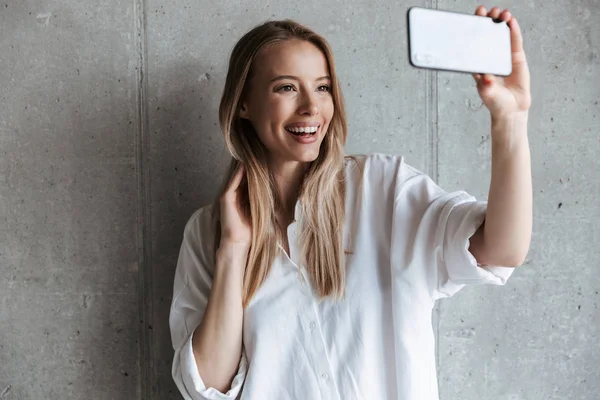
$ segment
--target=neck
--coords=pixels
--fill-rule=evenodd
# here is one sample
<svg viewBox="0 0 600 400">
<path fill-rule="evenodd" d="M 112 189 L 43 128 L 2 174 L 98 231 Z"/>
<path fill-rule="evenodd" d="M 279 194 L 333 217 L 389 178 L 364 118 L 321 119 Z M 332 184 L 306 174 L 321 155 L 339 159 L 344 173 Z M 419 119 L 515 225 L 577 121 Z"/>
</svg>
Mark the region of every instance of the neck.
<svg viewBox="0 0 600 400">
<path fill-rule="evenodd" d="M 307 163 L 293 161 L 271 166 L 275 180 L 277 193 L 282 202 L 283 212 L 285 216 L 293 219 L 295 206 L 298 199 L 300 187 L 304 177 L 307 165 Z"/>
</svg>

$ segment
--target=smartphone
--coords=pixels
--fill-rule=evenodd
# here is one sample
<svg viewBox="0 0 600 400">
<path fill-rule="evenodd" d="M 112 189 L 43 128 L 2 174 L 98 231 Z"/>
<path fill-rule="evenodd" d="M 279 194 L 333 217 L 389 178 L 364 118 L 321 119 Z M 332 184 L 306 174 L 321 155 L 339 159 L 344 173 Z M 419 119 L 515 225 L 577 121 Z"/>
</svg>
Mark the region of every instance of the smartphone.
<svg viewBox="0 0 600 400">
<path fill-rule="evenodd" d="M 512 71 L 512 65 L 510 35 L 510 29 L 506 22 L 492 19 L 490 17 L 417 7 L 411 7 L 407 13 L 409 60 L 414 67 L 470 73 L 483 73 L 501 76 L 509 76 Z"/>
</svg>

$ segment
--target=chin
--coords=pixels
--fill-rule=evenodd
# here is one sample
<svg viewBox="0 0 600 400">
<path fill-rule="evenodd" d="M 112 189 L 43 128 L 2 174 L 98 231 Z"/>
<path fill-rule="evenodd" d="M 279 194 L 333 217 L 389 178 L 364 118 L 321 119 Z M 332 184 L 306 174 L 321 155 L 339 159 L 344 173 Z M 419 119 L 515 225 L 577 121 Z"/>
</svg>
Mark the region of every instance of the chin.
<svg viewBox="0 0 600 400">
<path fill-rule="evenodd" d="M 315 161 L 318 157 L 320 153 L 320 143 L 318 147 L 317 147 L 315 143 L 315 147 L 308 149 L 308 148 L 298 153 L 297 157 L 297 161 L 302 162 L 311 162 Z"/>
</svg>

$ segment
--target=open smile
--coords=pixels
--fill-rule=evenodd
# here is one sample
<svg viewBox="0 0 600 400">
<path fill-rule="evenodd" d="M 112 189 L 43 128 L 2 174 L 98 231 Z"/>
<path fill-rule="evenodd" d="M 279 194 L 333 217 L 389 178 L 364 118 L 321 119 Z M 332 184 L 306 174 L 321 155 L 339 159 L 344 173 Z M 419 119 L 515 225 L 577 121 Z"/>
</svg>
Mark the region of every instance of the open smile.
<svg viewBox="0 0 600 400">
<path fill-rule="evenodd" d="M 304 137 L 308 137 L 313 136 L 319 131 L 320 127 L 320 125 L 316 125 L 318 126 L 295 127 L 288 127 L 284 128 L 287 132 L 296 136 Z"/>
</svg>

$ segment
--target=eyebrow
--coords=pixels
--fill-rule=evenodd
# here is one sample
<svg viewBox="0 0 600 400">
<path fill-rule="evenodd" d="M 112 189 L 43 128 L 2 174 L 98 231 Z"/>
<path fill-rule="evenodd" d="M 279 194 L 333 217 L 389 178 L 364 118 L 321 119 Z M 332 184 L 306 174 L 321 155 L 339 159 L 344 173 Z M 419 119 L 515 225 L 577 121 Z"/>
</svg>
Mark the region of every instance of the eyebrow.
<svg viewBox="0 0 600 400">
<path fill-rule="evenodd" d="M 297 77 L 289 75 L 281 75 L 283 76 L 278 76 L 270 80 L 270 82 L 274 82 L 280 80 L 286 80 L 286 79 L 299 81 L 300 79 Z M 331 80 L 331 77 L 329 76 L 324 76 L 317 79 L 316 78 L 317 81 L 324 80 Z"/>
</svg>

